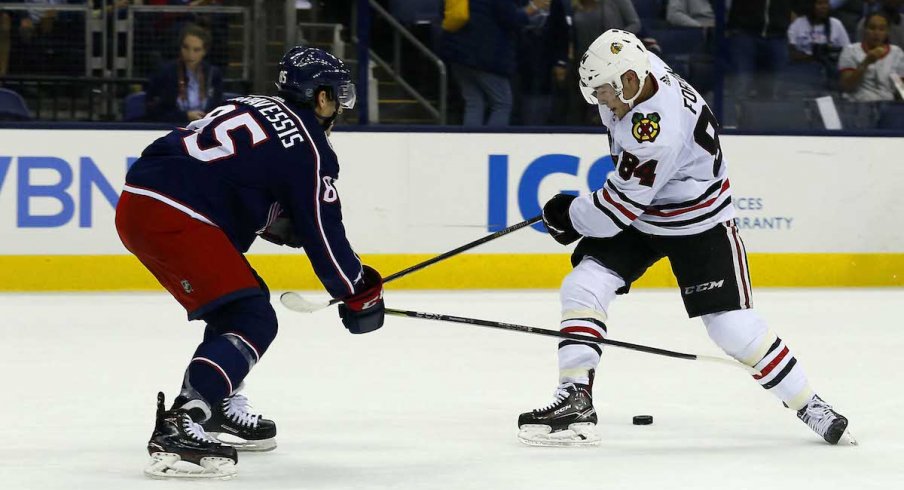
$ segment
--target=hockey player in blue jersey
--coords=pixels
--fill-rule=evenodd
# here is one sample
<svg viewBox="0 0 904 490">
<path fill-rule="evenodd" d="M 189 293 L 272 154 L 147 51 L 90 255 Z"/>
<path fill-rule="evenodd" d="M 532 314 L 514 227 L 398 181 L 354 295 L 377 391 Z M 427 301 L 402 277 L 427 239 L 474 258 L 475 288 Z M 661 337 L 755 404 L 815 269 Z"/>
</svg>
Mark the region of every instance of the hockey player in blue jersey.
<svg viewBox="0 0 904 490">
<path fill-rule="evenodd" d="M 317 275 L 332 296 L 343 300 L 338 310 L 344 326 L 352 333 L 367 333 L 383 326 L 382 278 L 376 270 L 362 264 L 346 238 L 336 185 L 339 172 L 337 157 L 327 139 L 338 115 L 355 105 L 355 88 L 342 61 L 321 49 L 294 47 L 281 59 L 277 83 L 278 97 L 250 96 L 231 99 L 201 119 L 174 131 L 152 143 L 130 169 L 116 213 L 116 228 L 123 243 L 185 308 L 189 319 L 206 321 L 205 333 L 186 370 L 180 393 L 170 410 L 165 409 L 163 393 L 159 393 L 156 426 L 147 447 L 152 459 L 145 473 L 153 477 L 203 477 L 226 478 L 236 475 L 237 449 L 264 450 L 275 448 L 275 423 L 249 411 L 246 398 L 238 391 L 251 368 L 259 361 L 277 334 L 277 321 L 267 286 L 243 256 L 258 236 L 278 244 L 304 249 Z M 216 437 L 223 432 L 239 437 L 244 442 L 226 444 Z"/>
</svg>

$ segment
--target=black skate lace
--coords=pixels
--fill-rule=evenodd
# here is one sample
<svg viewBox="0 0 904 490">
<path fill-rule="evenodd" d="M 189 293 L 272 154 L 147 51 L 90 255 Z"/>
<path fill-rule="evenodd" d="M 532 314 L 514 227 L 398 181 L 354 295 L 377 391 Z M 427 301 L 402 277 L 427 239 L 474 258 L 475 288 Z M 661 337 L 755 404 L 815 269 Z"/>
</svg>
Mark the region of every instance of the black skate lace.
<svg viewBox="0 0 904 490">
<path fill-rule="evenodd" d="M 546 406 L 536 410 L 538 412 L 546 411 L 551 408 L 560 403 L 570 395 L 568 388 L 575 386 L 571 383 L 566 383 L 568 384 L 559 385 L 556 389 L 553 394 L 553 401 Z"/>
<path fill-rule="evenodd" d="M 823 437 L 836 418 L 831 406 L 818 398 L 814 398 L 806 408 L 804 416 L 805 421 L 810 428 Z"/>
<path fill-rule="evenodd" d="M 254 413 L 249 410 L 251 407 L 246 397 L 241 394 L 236 394 L 224 400 L 223 405 L 225 414 L 234 422 L 242 426 L 256 428 L 263 415 Z"/>
<path fill-rule="evenodd" d="M 216 444 L 220 442 L 209 435 L 208 435 L 201 425 L 197 423 L 195 423 L 187 413 L 182 413 L 180 416 L 182 428 L 187 435 L 199 442 L 215 443 Z"/>
</svg>

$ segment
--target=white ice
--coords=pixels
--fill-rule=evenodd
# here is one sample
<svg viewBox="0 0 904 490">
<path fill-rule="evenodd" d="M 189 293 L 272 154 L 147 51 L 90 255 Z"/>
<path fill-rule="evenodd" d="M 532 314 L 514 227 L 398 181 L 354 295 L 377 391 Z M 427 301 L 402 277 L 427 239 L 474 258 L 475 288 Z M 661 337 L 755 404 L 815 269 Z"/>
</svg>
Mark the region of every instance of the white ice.
<svg viewBox="0 0 904 490">
<path fill-rule="evenodd" d="M 743 371 L 720 365 L 665 358 L 607 347 L 594 388 L 603 444 L 594 448 L 537 448 L 520 445 L 515 436 L 518 413 L 549 403 L 556 381 L 556 340 L 527 334 L 402 318 L 389 318 L 383 330 L 363 336 L 348 335 L 332 309 L 308 315 L 287 311 L 274 299 L 281 327 L 277 340 L 248 378 L 248 393 L 256 409 L 277 421 L 279 447 L 271 453 L 240 455 L 238 479 L 226 483 L 153 481 L 142 475 L 158 389 L 173 397 L 203 329 L 199 322 L 188 323 L 177 303 L 164 294 L 0 294 L 0 369 L 3 395 L 0 415 L 0 489 L 111 489 L 227 487 L 237 489 L 632 489 L 825 489 L 904 488 L 904 389 L 902 374 L 904 289 L 879 290 L 758 290 L 756 307 L 794 351 L 818 393 L 849 418 L 860 447 L 829 447 Z M 721 355 L 697 320 L 688 320 L 674 291 L 635 291 L 617 301 L 610 313 L 610 338 L 687 352 Z M 548 328 L 558 326 L 557 292 L 403 292 L 388 290 L 385 299 L 391 307 L 478 317 Z M 632 415 L 653 414 L 653 426 L 632 426 Z"/>
</svg>

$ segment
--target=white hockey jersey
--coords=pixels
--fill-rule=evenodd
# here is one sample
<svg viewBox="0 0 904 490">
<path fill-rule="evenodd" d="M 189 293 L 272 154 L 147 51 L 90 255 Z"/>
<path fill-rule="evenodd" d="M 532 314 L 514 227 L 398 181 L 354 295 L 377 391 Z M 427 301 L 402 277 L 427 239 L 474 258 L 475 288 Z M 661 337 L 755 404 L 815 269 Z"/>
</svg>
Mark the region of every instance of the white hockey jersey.
<svg viewBox="0 0 904 490">
<path fill-rule="evenodd" d="M 619 121 L 604 104 L 599 107 L 602 121 L 608 127 L 610 148 L 616 168 L 600 190 L 576 198 L 568 212 L 576 229 L 581 235 L 601 238 L 610 237 L 631 226 L 644 233 L 655 235 L 689 235 L 703 232 L 720 222 L 732 219 L 735 215 L 727 172 L 720 145 L 716 119 L 698 92 L 673 72 L 661 59 L 651 54 L 651 72 L 646 84 L 654 77 L 659 89 L 651 98 L 637 105 Z"/>
</svg>

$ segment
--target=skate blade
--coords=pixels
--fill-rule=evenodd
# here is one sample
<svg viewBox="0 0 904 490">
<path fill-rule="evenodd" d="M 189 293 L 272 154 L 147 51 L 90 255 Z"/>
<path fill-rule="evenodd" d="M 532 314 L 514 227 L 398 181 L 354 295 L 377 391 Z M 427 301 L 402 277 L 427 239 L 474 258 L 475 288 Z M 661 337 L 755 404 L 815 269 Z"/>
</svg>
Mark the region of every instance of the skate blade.
<svg viewBox="0 0 904 490">
<path fill-rule="evenodd" d="M 156 479 L 213 479 L 228 480 L 237 476 L 237 469 L 234 461 L 228 458 L 216 457 L 205 457 L 200 460 L 200 466 L 180 459 L 179 454 L 158 452 L 151 455 L 151 463 L 143 470 L 146 476 Z"/>
<path fill-rule="evenodd" d="M 587 423 L 578 423 L 569 425 L 568 429 L 552 432 L 551 427 L 546 425 L 526 425 L 521 428 L 518 434 L 518 439 L 526 445 L 544 447 L 572 447 L 595 446 L 600 444 L 601 439 L 596 430 L 595 424 Z"/>
<path fill-rule="evenodd" d="M 228 433 L 224 433 L 208 432 L 208 434 L 218 439 L 224 445 L 234 447 L 237 451 L 258 452 L 264 452 L 273 450 L 277 447 L 276 438 L 256 440 L 247 440 Z"/>
<path fill-rule="evenodd" d="M 846 429 L 839 440 L 837 445 L 843 445 L 858 446 L 859 444 L 850 431 Z"/>
</svg>

